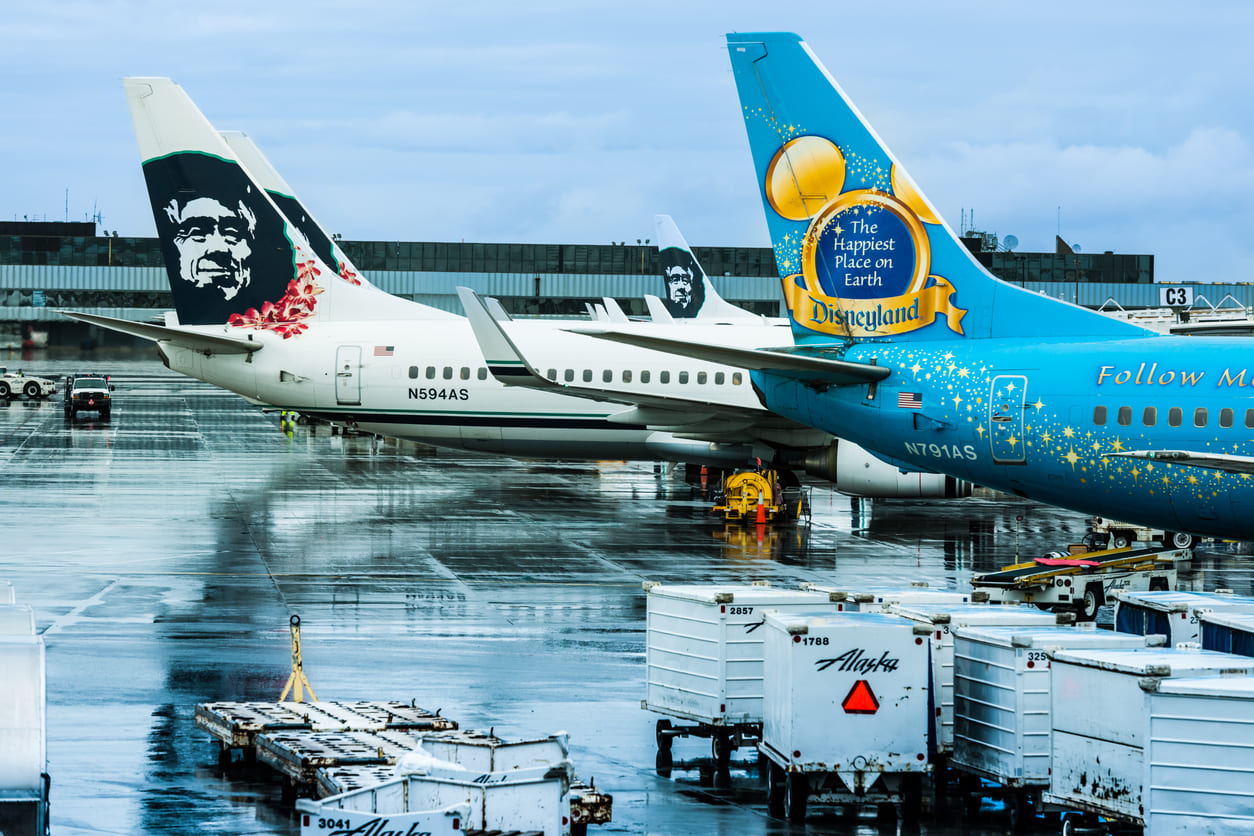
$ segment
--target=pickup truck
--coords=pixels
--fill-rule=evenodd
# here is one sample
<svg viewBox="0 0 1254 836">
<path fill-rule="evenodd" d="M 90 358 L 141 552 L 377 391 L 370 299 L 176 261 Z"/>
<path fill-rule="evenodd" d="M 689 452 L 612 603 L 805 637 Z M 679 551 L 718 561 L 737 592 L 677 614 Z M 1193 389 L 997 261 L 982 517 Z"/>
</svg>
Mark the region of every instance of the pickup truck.
<svg viewBox="0 0 1254 836">
<path fill-rule="evenodd" d="M 111 392 L 114 388 L 103 375 L 71 375 L 66 377 L 64 408 L 66 418 L 73 420 L 82 411 L 97 411 L 102 421 L 110 419 L 112 404 Z"/>
</svg>

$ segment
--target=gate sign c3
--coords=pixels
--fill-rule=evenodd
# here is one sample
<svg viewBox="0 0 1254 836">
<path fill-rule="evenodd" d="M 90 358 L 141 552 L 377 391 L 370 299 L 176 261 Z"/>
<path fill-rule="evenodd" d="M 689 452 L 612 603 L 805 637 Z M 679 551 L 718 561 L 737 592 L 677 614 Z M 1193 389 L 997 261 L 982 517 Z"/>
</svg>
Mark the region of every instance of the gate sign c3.
<svg viewBox="0 0 1254 836">
<path fill-rule="evenodd" d="M 1166 307 L 1190 307 L 1193 303 L 1193 288 L 1189 286 L 1161 286 L 1159 290 L 1160 305 Z"/>
</svg>

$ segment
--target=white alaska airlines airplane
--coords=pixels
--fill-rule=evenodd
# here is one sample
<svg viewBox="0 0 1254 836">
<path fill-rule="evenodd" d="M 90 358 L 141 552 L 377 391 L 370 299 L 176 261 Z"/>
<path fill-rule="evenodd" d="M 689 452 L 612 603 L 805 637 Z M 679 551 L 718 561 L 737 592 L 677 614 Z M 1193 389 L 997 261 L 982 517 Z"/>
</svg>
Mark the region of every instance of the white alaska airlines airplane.
<svg viewBox="0 0 1254 836">
<path fill-rule="evenodd" d="M 233 391 L 250 401 L 358 426 L 373 433 L 450 447 L 523 456 L 669 460 L 740 468 L 786 453 L 792 462 L 816 461 L 820 476 L 835 477 L 837 457 L 861 453 L 850 445 L 836 445 L 829 434 L 759 411 L 760 425 L 741 420 L 737 433 L 720 424 L 717 434 L 701 435 L 698 421 L 682 421 L 684 433 L 650 425 L 629 407 L 502 385 L 489 374 L 466 319 L 387 294 L 364 280 L 245 137 L 217 133 L 176 83 L 155 79 L 127 79 L 125 85 L 176 308 L 163 327 L 67 311 L 67 316 L 155 341 L 167 367 Z M 750 390 L 743 370 L 652 354 L 671 365 L 652 369 L 652 386 L 661 392 L 681 388 L 686 397 L 713 403 L 745 400 Z M 969 487 L 936 475 L 903 477 L 896 467 L 867 458 L 850 489 L 836 480 L 836 487 L 875 496 L 943 496 L 969 492 Z M 753 318 L 733 328 L 736 340 L 751 345 L 776 342 L 782 337 Z M 621 372 L 622 365 L 596 367 L 569 359 L 562 368 L 583 377 Z M 516 323 L 517 330 L 555 334 L 553 322 Z M 651 353 L 620 348 L 622 356 Z M 709 339 L 696 324 L 684 328 Z"/>
<path fill-rule="evenodd" d="M 939 216 L 804 42 L 790 33 L 729 34 L 726 40 L 796 344 L 771 352 L 643 338 L 629 333 L 603 336 L 747 367 L 764 404 L 774 411 L 857 443 L 906 469 L 928 469 L 1070 509 L 1181 533 L 1254 540 L 1254 354 L 1248 338 L 1166 336 L 1004 283 L 984 270 Z"/>
</svg>

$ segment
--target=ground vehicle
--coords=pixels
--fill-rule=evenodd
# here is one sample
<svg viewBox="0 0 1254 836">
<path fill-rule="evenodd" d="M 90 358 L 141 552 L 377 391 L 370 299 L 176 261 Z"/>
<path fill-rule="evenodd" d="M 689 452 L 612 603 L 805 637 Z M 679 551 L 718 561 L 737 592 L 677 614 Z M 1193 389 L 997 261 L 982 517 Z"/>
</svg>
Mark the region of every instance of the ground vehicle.
<svg viewBox="0 0 1254 836">
<path fill-rule="evenodd" d="M 73 420 L 80 411 L 97 411 L 102 420 L 109 420 L 111 412 L 112 402 L 110 392 L 114 388 L 108 381 L 107 376 L 94 374 L 81 374 L 66 376 L 64 407 L 66 417 Z"/>
<path fill-rule="evenodd" d="M 1095 517 L 1090 520 L 1090 531 L 1085 544 L 1097 549 L 1126 547 L 1138 542 L 1149 544 L 1155 542 L 1161 543 L 1164 548 L 1183 549 L 1191 549 L 1197 544 L 1198 538 L 1194 535 L 1182 532 L 1172 532 L 1138 526 L 1133 524 L 1100 517 Z"/>
<path fill-rule="evenodd" d="M 49 396 L 55 391 L 56 385 L 55 381 L 42 377 L 26 375 L 21 369 L 16 372 L 10 372 L 4 367 L 0 367 L 0 398 L 9 398 L 19 393 L 32 400 Z"/>
</svg>

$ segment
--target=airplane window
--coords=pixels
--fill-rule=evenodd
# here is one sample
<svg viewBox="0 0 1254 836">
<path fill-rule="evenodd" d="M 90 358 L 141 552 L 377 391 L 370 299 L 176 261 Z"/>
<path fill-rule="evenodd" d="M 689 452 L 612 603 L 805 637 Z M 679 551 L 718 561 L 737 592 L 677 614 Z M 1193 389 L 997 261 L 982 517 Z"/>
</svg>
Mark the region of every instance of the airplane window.
<svg viewBox="0 0 1254 836">
<path fill-rule="evenodd" d="M 447 380 L 453 378 L 453 368 L 446 366 L 443 370 L 443 378 Z"/>
<path fill-rule="evenodd" d="M 1206 427 L 1208 418 L 1207 409 L 1203 407 L 1195 408 L 1194 419 L 1194 425 L 1197 427 Z"/>
<path fill-rule="evenodd" d="M 1245 415 L 1245 426 L 1248 428 L 1254 428 L 1254 409 L 1247 409 Z"/>
<path fill-rule="evenodd" d="M 609 383 L 612 382 L 613 376 L 612 370 L 605 369 L 607 370 L 603 370 L 603 382 Z"/>
<path fill-rule="evenodd" d="M 742 384 L 742 374 L 739 372 L 734 372 L 732 375 L 732 384 L 737 386 Z"/>
<path fill-rule="evenodd" d="M 714 381 L 716 385 L 723 385 L 725 382 L 725 373 L 721 372 L 716 372 L 714 377 Z"/>
<path fill-rule="evenodd" d="M 668 384 L 670 381 L 670 372 L 664 370 L 659 373 L 659 377 L 660 383 L 664 384 Z"/>
<path fill-rule="evenodd" d="M 640 382 L 647 385 L 650 381 L 651 375 L 649 370 L 642 370 L 640 373 Z"/>
<path fill-rule="evenodd" d="M 436 368 L 433 366 L 428 366 L 426 369 L 426 379 L 434 379 L 436 376 Z"/>
<path fill-rule="evenodd" d="M 622 383 L 632 383 L 632 372 L 629 370 L 623 370 L 622 375 Z"/>
<path fill-rule="evenodd" d="M 697 384 L 707 384 L 707 373 L 704 371 L 702 371 L 697 373 Z"/>
<path fill-rule="evenodd" d="M 1145 426 L 1154 426 L 1156 423 L 1156 407 L 1149 406 L 1144 409 L 1142 421 Z"/>
<path fill-rule="evenodd" d="M 460 379 L 466 380 L 470 379 L 470 367 L 461 367 L 460 374 Z"/>
<path fill-rule="evenodd" d="M 1095 406 L 1093 417 L 1094 424 L 1098 426 L 1105 426 L 1107 419 L 1107 408 L 1103 405 Z"/>
<path fill-rule="evenodd" d="M 1174 407 L 1169 409 L 1168 420 L 1169 426 L 1174 427 L 1179 427 L 1182 423 L 1182 408 Z"/>
<path fill-rule="evenodd" d="M 564 378 L 565 382 L 572 382 L 574 379 L 574 373 L 573 369 L 566 369 L 564 374 Z"/>
<path fill-rule="evenodd" d="M 593 377 L 592 370 L 588 369 L 583 370 L 582 378 L 584 382 L 591 382 Z"/>
<path fill-rule="evenodd" d="M 557 373 L 556 369 L 549 368 L 547 374 L 548 379 L 552 381 L 557 381 Z"/>
<path fill-rule="evenodd" d="M 1132 410 L 1130 406 L 1122 406 L 1118 408 L 1117 417 L 1117 423 L 1121 426 L 1127 426 L 1131 424 Z"/>
<path fill-rule="evenodd" d="M 419 377 L 420 371 L 419 367 L 415 366 L 410 366 L 408 370 L 408 375 L 410 379 L 416 379 Z"/>
<path fill-rule="evenodd" d="M 678 382 L 681 384 L 687 384 L 689 380 L 689 373 L 686 371 L 682 371 L 678 373 Z"/>
<path fill-rule="evenodd" d="M 480 367 L 477 371 L 477 378 L 480 380 L 487 380 L 487 371 L 486 367 Z"/>
<path fill-rule="evenodd" d="M 1230 428 L 1233 424 L 1233 410 L 1228 408 L 1221 409 L 1219 421 L 1221 427 L 1226 428 Z"/>
</svg>

